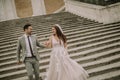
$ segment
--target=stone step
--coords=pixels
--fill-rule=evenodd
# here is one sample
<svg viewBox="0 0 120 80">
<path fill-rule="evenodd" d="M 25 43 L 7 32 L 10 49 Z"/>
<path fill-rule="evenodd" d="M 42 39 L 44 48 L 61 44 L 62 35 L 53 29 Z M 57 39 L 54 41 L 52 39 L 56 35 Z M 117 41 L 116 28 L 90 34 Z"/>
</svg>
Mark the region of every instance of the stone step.
<svg viewBox="0 0 120 80">
<path fill-rule="evenodd" d="M 43 60 L 40 61 L 40 63 L 41 65 L 46 63 L 48 64 L 49 61 L 49 59 Z M 100 56 L 103 56 L 102 54 L 104 54 L 106 55 L 110 53 L 105 52 L 100 53 L 101 55 L 98 55 L 98 58 L 102 58 Z M 82 53 L 81 51 L 80 53 L 75 53 L 78 54 L 78 55 L 74 55 L 74 56 L 78 56 L 80 54 L 80 55 L 83 55 L 83 54 L 88 54 L 93 52 L 89 52 L 89 53 L 87 52 L 87 53 Z M 89 60 L 87 60 L 87 62 L 93 61 L 96 60 L 96 57 L 95 58 L 92 58 L 91 59 L 89 58 Z M 82 63 L 85 62 L 86 63 L 86 61 L 85 60 L 81 61 L 79 60 L 80 62 L 82 62 Z M 16 64 L 16 61 L 14 60 L 14 61 L 11 61 L 11 62 L 14 62 Z M 16 65 L 11 66 L 12 67 Z M 114 54 L 113 52 L 112 54 Z M 92 57 L 93 55 L 91 55 Z M 112 52 L 112 51 L 111 51 Z M 106 54 L 105 53 L 106 53 Z M 71 55 L 71 54 L 70 54 Z M 111 55 L 110 55 L 111 56 Z M 87 57 L 87 56 L 86 56 Z M 89 57 L 89 56 L 88 56 Z M 78 58 L 79 59 L 79 58 Z M 7 63 L 7 62 L 6 63 Z M 10 63 L 10 62 L 9 62 Z M 3 63 L 4 64 L 4 63 Z M 9 66 L 10 67 L 10 66 Z M 5 67 L 4 68 L 5 68 Z M 2 68 L 1 69 L 2 69 Z"/>
<path fill-rule="evenodd" d="M 117 79 L 110 79 L 113 80 L 119 80 L 120 78 L 119 74 L 120 76 L 120 70 L 116 70 L 118 71 L 114 71 L 107 73 L 106 73 L 92 77 L 91 77 L 87 80 L 108 80 L 106 79 L 111 80 L 109 79 L 117 76 L 119 76 L 119 78 Z"/>
<path fill-rule="evenodd" d="M 110 54 L 111 55 L 112 53 L 112 56 L 100 58 L 103 56 L 99 56 L 97 60 L 97 58 L 90 62 L 86 63 L 81 63 L 78 58 L 76 61 L 77 61 L 77 62 L 84 66 L 85 69 L 93 69 L 93 68 L 102 66 L 113 63 L 118 62 L 119 62 L 120 56 L 118 56 L 120 51 L 118 50 L 119 51 L 115 50 L 117 51 L 110 51 L 112 52 L 108 51 L 107 52 L 106 54 Z M 104 51 L 104 53 L 105 53 L 105 52 Z M 113 54 L 114 54 L 114 55 L 113 56 Z"/>
<path fill-rule="evenodd" d="M 77 53 L 71 54 L 69 55 L 73 58 L 75 55 L 77 57 L 78 55 L 79 58 L 92 55 L 92 52 L 88 53 L 90 52 L 84 53 L 79 52 Z M 120 46 L 118 46 L 114 48 L 113 46 L 113 48 L 108 50 L 105 48 L 104 49 L 106 49 L 106 53 L 107 52 L 111 51 L 110 52 L 114 51 L 115 48 L 116 52 L 118 48 L 119 49 Z M 40 56 L 41 58 L 45 58 L 45 60 L 47 56 L 47 58 L 50 57 L 50 54 L 46 53 L 47 54 L 41 54 Z M 103 48 L 102 50 L 101 48 L 101 52 L 97 52 L 96 54 L 100 53 L 100 54 L 105 52 L 103 51 L 102 53 Z M 95 53 L 94 54 L 95 56 Z"/>
<path fill-rule="evenodd" d="M 102 52 L 102 53 L 99 53 L 94 55 L 86 56 L 80 58 L 75 58 L 75 59 L 77 62 L 82 62 L 88 60 L 90 61 L 90 60 L 93 60 L 90 62 L 95 61 L 99 59 L 99 60 L 111 56 L 111 55 L 115 55 L 118 54 L 118 53 L 115 52 L 120 52 L 119 48 L 116 48 L 108 51 L 110 51 Z M 11 72 L 12 70 L 16 71 L 18 69 L 19 70 L 18 68 L 24 67 L 24 65 L 11 66 L 11 67 L 3 68 L 3 69 L 1 68 L 0 72 L 3 74 L 3 72 L 7 72 L 7 71 L 10 71 Z M 80 55 L 83 55 L 81 53 L 70 54 L 70 57 L 74 57 L 74 56 L 80 56 Z M 43 63 L 49 62 L 49 59 L 46 61 L 46 60 L 40 60 L 41 67 Z M 88 66 L 88 64 L 86 66 Z M 90 67 L 90 64 L 89 64 Z M 115 53 L 116 53 L 116 54 Z M 50 56 L 50 55 L 49 55 Z M 98 63 L 98 62 L 97 62 Z M 85 66 L 84 66 L 85 67 Z M 17 68 L 17 69 L 16 69 Z M 24 69 L 24 68 L 23 69 Z"/>
<path fill-rule="evenodd" d="M 11 37 L 15 37 L 16 38 L 15 36 L 12 36 L 9 38 L 12 39 Z M 39 30 L 40 32 L 41 34 L 41 29 Z M 47 31 L 49 30 L 45 31 L 44 32 L 49 32 Z M 45 28 L 45 30 L 47 29 L 49 28 Z M 6 36 L 5 39 L 6 41 Z M 101 26 L 100 24 L 99 26 Z M 69 27 L 68 29 L 70 29 Z M 117 25 L 118 25 L 118 24 L 117 23 Z M 79 26 L 80 26 L 80 25 L 79 24 Z M 90 25 L 89 24 L 89 26 L 90 26 Z M 77 29 L 77 26 L 76 27 Z M 74 27 L 73 26 L 73 28 L 74 28 Z M 22 31 L 21 30 L 21 32 L 22 32 Z M 7 33 L 8 33 L 8 32 L 7 31 Z M 18 33 L 18 32 L 17 31 L 17 33 Z M 45 33 L 43 33 L 43 34 L 44 34 Z"/>
<path fill-rule="evenodd" d="M 15 40 L 10 37 L 12 40 L 12 41 Z M 11 42 L 6 42 L 9 43 Z M 78 30 L 77 28 L 76 30 Z M 74 29 L 73 28 L 73 30 L 74 30 Z M 68 30 L 67 29 L 67 31 L 68 31 Z M 44 38 L 44 37 L 43 36 L 43 38 Z"/>
<path fill-rule="evenodd" d="M 97 41 L 106 40 L 110 38 L 114 38 L 118 36 L 119 36 L 119 32 L 118 34 L 106 35 L 102 36 L 102 38 L 100 37 L 96 39 L 97 38 L 93 39 L 95 38 L 92 39 L 79 42 L 80 45 L 84 45 L 83 44 L 85 45 L 85 43 L 89 44 L 87 43 L 92 43 L 92 42 L 96 43 Z M 79 40 L 83 38 L 76 38 L 74 39 L 68 40 L 68 44 L 69 42 L 68 46 L 69 48 L 69 44 L 70 46 L 78 43 L 77 41 L 81 41 Z M 16 51 L 12 52 L 9 52 L 4 54 L 0 54 L 0 58 L 3 58 L 8 56 L 6 55 L 10 56 L 8 55 L 14 54 L 15 56 L 16 52 Z M 70 44 L 71 41 L 72 44 Z M 75 42 L 74 44 L 72 43 Z M 77 44 L 76 46 L 78 46 Z"/>
<path fill-rule="evenodd" d="M 13 36 L 11 36 L 13 37 L 9 36 L 10 38 L 6 40 L 6 36 L 4 42 L 5 43 L 6 42 L 7 43 L 9 41 L 13 41 L 14 37 L 16 41 L 17 39 L 17 37 Z M 43 37 L 45 37 L 45 35 L 44 32 L 42 33 L 44 36 L 42 36 L 41 33 L 41 32 L 37 32 L 39 33 L 39 36 L 40 34 L 42 38 Z M 15 34 L 20 35 L 22 31 L 18 33 L 18 32 Z M 48 34 L 50 32 L 46 31 L 47 33 Z M 3 42 L 2 40 L 1 42 Z M 76 29 L 76 28 L 75 27 L 75 29 Z M 74 30 L 74 29 L 73 28 L 73 30 Z M 1 43 L 1 45 L 2 45 L 2 44 Z M 48 36 L 48 35 L 47 35 L 47 36 Z"/>
<path fill-rule="evenodd" d="M 104 46 L 104 44 L 108 45 L 106 44 L 110 45 L 112 43 L 117 43 L 118 46 L 118 41 L 120 41 L 119 38 L 115 38 L 111 40 L 109 40 L 104 42 L 104 41 L 94 44 L 91 45 L 91 44 L 83 46 L 82 45 L 82 49 L 78 49 L 82 51 L 83 48 L 85 51 L 86 47 L 88 51 L 88 48 L 92 48 L 92 45 L 94 49 L 94 45 L 95 46 L 99 45 L 98 46 L 101 47 L 100 45 L 103 44 Z M 2 61 L 7 58 L 2 58 L 0 61 L 2 64 L 1 60 Z M 74 51 L 77 49 L 75 47 L 75 50 L 73 50 L 73 47 L 72 49 L 72 53 Z M 15 55 L 13 58 L 14 61 L 15 57 Z M 7 60 L 11 58 L 13 57 L 8 58 Z M 44 53 L 43 51 L 42 53 Z M 115 41 L 114 42 L 114 40 L 115 40 Z M 78 46 L 78 48 L 79 48 L 79 47 Z"/>
<path fill-rule="evenodd" d="M 99 39 L 99 42 L 95 44 L 94 42 L 92 45 L 98 45 L 110 42 L 112 41 L 112 42 L 117 40 L 118 42 L 119 38 L 120 37 L 115 38 L 105 41 L 101 41 L 101 43 Z M 10 59 L 15 59 L 16 58 L 16 54 L 15 56 L 10 56 L 3 58 L 5 57 L 0 58 L 0 62 L 6 61 L 7 60 L 8 61 Z M 70 47 L 71 45 L 74 46 L 75 44 L 75 46 L 81 43 L 79 42 L 78 41 L 76 45 L 76 43 L 70 45 L 67 46 Z M 103 36 L 103 38 L 104 38 L 104 37 Z M 86 41 L 85 40 L 85 42 L 86 42 Z M 83 44 L 84 44 L 84 43 L 83 42 Z M 44 53 L 44 52 L 43 51 L 43 53 Z"/>
<path fill-rule="evenodd" d="M 115 62 L 117 63 L 114 63 L 103 66 L 92 69 L 89 69 L 88 72 L 91 76 L 101 75 L 99 74 L 107 73 L 108 71 L 108 73 L 112 71 L 114 70 L 114 71 L 120 70 L 120 62 Z M 120 56 L 119 54 L 118 56 Z M 96 72 L 97 72 L 97 73 L 96 74 Z M 113 69 L 113 70 L 112 70 L 112 69 Z"/>
<path fill-rule="evenodd" d="M 94 45 L 89 45 L 75 48 L 68 50 L 70 52 L 74 52 L 72 53 L 76 52 L 80 52 L 78 51 L 82 52 L 86 52 L 87 50 L 87 52 L 91 51 L 95 52 L 94 51 L 100 50 L 98 49 L 108 48 L 112 46 L 120 45 L 119 44 L 119 42 L 115 42 L 114 44 L 109 44 L 111 43 L 107 44 L 106 44 L 103 46 L 96 45 L 98 46 Z M 84 49 L 84 50 L 83 51 L 83 49 Z"/>
<path fill-rule="evenodd" d="M 81 24 L 79 24 L 79 27 L 80 25 L 83 26 L 83 27 L 87 25 L 81 25 Z M 91 25 L 95 25 L 95 23 Z M 75 26 L 74 23 L 72 23 Z M 89 27 L 91 24 L 89 24 Z M 39 29 L 39 27 L 36 28 Z M 19 31 L 21 30 L 22 33 L 22 30 L 21 29 Z M 76 22 L 75 24 L 78 23 Z M 98 26 L 98 24 L 96 24 Z M 99 24 L 100 26 L 101 24 Z M 12 31 L 13 33 L 14 31 Z M 63 27 L 64 28 L 65 26 Z M 74 27 L 71 27 L 74 28 Z M 46 28 L 45 28 L 46 31 Z M 40 28 L 42 28 L 40 27 Z M 48 29 L 48 27 L 47 28 Z M 40 30 L 42 30 L 40 29 Z M 38 25 L 37 25 L 38 26 Z M 76 26 L 77 27 L 77 26 Z M 43 27 L 44 28 L 44 27 Z M 11 32 L 11 31 L 10 31 Z M 12 35 L 12 34 L 11 34 Z"/>
<path fill-rule="evenodd" d="M 5 53 L 8 49 L 7 50 L 5 49 L 0 51 L 2 54 L 5 50 Z M 105 34 L 103 33 L 99 34 L 95 34 L 97 35 L 100 35 Z M 110 32 L 105 32 L 105 33 L 109 33 L 110 35 Z M 90 39 L 88 38 L 92 36 L 90 36 L 86 38 Z M 116 30 L 112 31 L 112 32 L 116 32 L 114 31 Z M 118 28 L 117 30 L 119 31 Z M 95 36 L 94 34 L 93 36 Z M 76 36 L 77 36 L 77 35 L 76 34 Z M 74 35 L 74 37 L 75 37 L 75 36 Z M 69 38 L 68 37 L 68 39 L 69 39 Z M 12 47 L 12 49 L 13 49 L 13 48 Z"/>
<path fill-rule="evenodd" d="M 102 80 L 106 78 L 107 77 L 108 78 L 116 76 L 120 75 L 118 74 L 120 73 L 116 74 L 116 72 L 119 72 L 119 70 L 117 71 L 115 71 L 103 74 L 95 76 L 88 78 L 88 80 Z M 101 59 L 102 60 L 95 61 L 85 64 L 81 64 L 84 68 L 87 64 L 89 66 L 97 64 L 96 65 L 99 63 L 100 64 L 108 61 L 108 63 L 111 59 L 118 58 L 116 57 L 120 58 L 120 57 L 116 56 L 115 58 L 113 55 L 113 57 Z M 18 80 L 22 79 L 25 80 L 29 80 L 27 78 L 29 77 L 25 76 L 23 77 L 22 77 L 14 79 L 12 80 Z M 46 73 L 44 72 L 40 74 L 43 74 L 40 76 L 45 76 Z M 48 66 L 47 65 L 47 67 L 48 67 Z M 118 78 L 118 80 L 119 80 L 119 79 Z"/>
<path fill-rule="evenodd" d="M 108 73 L 104 73 L 106 74 L 98 75 L 97 77 L 93 77 L 87 79 L 89 80 L 119 80 L 120 78 L 119 73 L 120 75 L 120 70 L 116 71 L 115 71 Z M 22 77 L 14 79 L 12 80 L 28 80 L 28 78 L 29 77 L 25 76 L 23 77 Z M 117 76 L 119 77 L 114 79 L 114 77 L 115 77 Z M 44 72 L 43 75 L 45 74 Z M 41 75 L 42 75 L 42 74 L 41 73 Z M 44 77 L 43 78 L 44 80 Z M 110 79 L 111 78 L 113 79 Z"/>
<path fill-rule="evenodd" d="M 101 71 L 108 70 L 108 69 L 120 67 L 120 62 L 116 62 L 116 63 L 106 65 L 101 67 L 101 66 L 93 69 L 87 70 L 89 74 L 93 74 L 98 73 Z M 18 75 L 26 73 L 26 70 L 20 70 L 16 72 L 7 73 L 7 74 L 0 75 L 0 78 L 9 77 L 16 76 L 14 75 L 20 74 Z M 120 56 L 120 54 L 116 56 L 116 57 Z"/>
<path fill-rule="evenodd" d="M 78 41 L 81 41 L 81 44 L 84 44 L 84 42 L 88 42 L 96 40 L 96 41 L 100 39 L 109 37 L 110 35 L 111 37 L 111 38 L 116 35 L 116 37 L 118 33 L 119 34 L 118 32 L 117 34 L 105 35 L 105 34 L 102 36 L 96 39 L 97 38 L 93 38 L 89 40 L 83 40 L 86 39 L 81 37 L 80 39 L 78 38 L 73 39 L 69 40 L 68 39 L 68 43 L 70 43 L 71 40 L 71 42 L 76 41 L 74 42 Z M 3 56 L 9 54 L 10 54 L 10 52 L 8 53 L 0 54 L 0 58 L 3 54 Z M 12 52 L 13 53 L 16 51 Z M 109 33 L 108 32 L 108 34 L 109 34 Z M 101 38 L 101 37 L 102 37 L 103 38 Z M 68 45 L 69 45 L 70 44 L 68 44 Z"/>
<path fill-rule="evenodd" d="M 119 73 L 120 75 L 120 70 L 116 70 L 118 71 L 114 71 L 112 72 L 106 73 L 93 77 L 88 78 L 88 80 L 119 80 L 120 79 Z M 23 77 L 22 77 L 14 79 L 12 80 L 28 80 L 28 78 L 29 77 L 25 76 Z M 119 76 L 117 79 L 109 79 L 112 78 L 117 77 L 115 76 Z M 43 76 L 47 73 L 42 73 L 44 74 L 40 73 L 42 74 L 38 76 L 42 76 L 41 75 Z M 43 79 L 44 79 L 44 78 L 43 77 Z"/>
<path fill-rule="evenodd" d="M 101 44 L 95 43 L 99 45 Z M 44 53 L 44 51 L 41 52 Z M 115 39 L 116 39 L 116 38 L 115 37 Z M 112 40 L 111 39 L 111 41 L 112 41 Z M 104 41 L 104 43 L 105 43 L 105 42 Z M 48 50 L 48 52 L 49 52 L 49 51 Z M 1 58 L 1 60 L 2 60 L 2 59 Z"/>
<path fill-rule="evenodd" d="M 70 47 L 73 48 L 75 46 L 76 48 L 77 46 L 82 46 L 87 44 L 92 44 L 93 43 L 94 44 L 94 43 L 98 43 L 103 41 L 106 41 L 110 39 L 116 38 L 119 37 L 119 34 L 112 34 L 112 35 L 104 35 L 105 36 L 99 37 L 99 38 L 88 39 L 84 41 L 80 41 L 79 39 L 75 39 L 73 41 L 69 42 L 69 44 L 68 44 L 68 48 L 70 48 Z M 70 44 L 70 43 L 73 43 L 73 44 Z M 80 41 L 80 42 L 79 41 Z"/>
<path fill-rule="evenodd" d="M 0 36 L 1 40 L 5 40 L 7 39 L 5 38 L 10 39 L 10 37 L 14 38 L 18 35 L 22 33 L 23 33 L 22 27 L 20 30 L 19 28 L 17 32 L 16 30 L 10 31 L 4 32 L 2 36 L 1 34 L 1 38 Z M 47 32 L 51 30 L 51 27 L 45 27 L 45 26 L 41 28 L 38 27 L 33 30 L 33 33 L 36 33 L 36 31 L 41 33 L 39 34 L 44 34 L 45 32 L 49 33 Z M 67 27 L 63 27 L 63 31 L 65 28 L 66 30 L 70 30 L 69 26 Z M 91 24 L 93 23 L 89 24 L 88 23 L 89 26 L 96 25 L 95 23 Z M 11 36 L 8 36 L 9 33 Z M 87 25 L 84 26 L 83 24 L 84 27 L 87 26 Z M 14 34 L 15 32 L 16 31 L 16 34 Z M 75 28 L 74 26 L 73 29 Z M 75 22 L 75 24 L 76 24 L 76 23 Z M 79 26 L 80 26 L 80 25 L 79 24 Z M 81 26 L 82 26 L 82 25 L 81 24 Z M 77 29 L 77 26 L 76 27 Z M 41 32 L 41 30 L 42 30 L 42 31 Z M 19 32 L 19 33 L 18 34 L 18 32 Z M 3 35 L 4 35 L 4 36 L 3 37 Z M 15 37 L 15 35 L 16 35 L 16 36 Z"/>
<path fill-rule="evenodd" d="M 13 79 L 11 80 L 28 80 L 28 76 L 25 76 L 21 77 Z M 41 76 L 43 80 L 44 80 L 44 75 L 45 77 L 46 72 L 43 72 L 38 75 Z"/>
<path fill-rule="evenodd" d="M 14 39 L 15 38 L 16 39 L 16 37 L 19 37 L 17 35 L 19 35 L 24 32 L 23 31 L 18 31 L 16 32 L 16 36 L 14 35 L 14 36 L 8 36 L 8 37 L 5 36 L 2 36 L 6 38 L 1 39 L 2 40 L 2 42 L 4 41 L 4 42 L 9 40 L 9 41 L 12 41 L 11 39 Z M 46 31 L 46 34 L 50 33 L 48 31 L 52 29 L 47 30 L 48 28 L 45 28 L 46 30 L 44 31 L 42 30 L 43 32 L 41 32 L 41 29 L 40 30 L 39 29 L 36 29 L 40 31 L 37 31 L 37 33 L 39 33 L 39 35 L 44 35 Z M 68 30 L 71 29 L 69 27 L 67 28 Z M 74 27 L 72 29 L 76 29 L 77 27 L 75 28 Z M 6 39 L 7 38 L 7 40 Z M 80 25 L 79 25 L 80 26 Z M 90 25 L 89 26 L 90 26 Z M 85 27 L 85 26 L 84 26 Z M 79 27 L 80 28 L 80 27 Z M 66 29 L 65 30 L 66 30 Z M 35 31 L 36 32 L 36 31 Z M 7 32 L 8 33 L 8 32 Z M 19 32 L 19 33 L 18 33 Z M 10 34 L 10 33 L 9 33 Z M 8 35 L 8 34 L 7 34 Z M 12 34 L 11 34 L 12 35 Z"/>
<path fill-rule="evenodd" d="M 84 52 L 79 52 L 79 54 L 78 53 L 74 53 L 74 54 L 78 54 L 78 55 L 71 56 L 73 58 L 75 56 L 75 57 L 81 56 L 81 55 L 85 55 L 85 56 L 82 56 L 82 57 L 85 57 L 86 56 L 87 57 L 86 55 L 91 56 L 91 55 L 88 55 L 94 53 L 95 56 L 95 53 L 94 52 L 95 52 L 95 50 L 94 51 L 89 51 L 89 52 L 85 51 Z M 81 63 L 90 62 L 90 61 L 93 61 L 96 60 L 96 58 L 94 58 L 93 59 L 91 58 L 88 60 L 87 59 L 82 61 L 81 61 Z M 43 62 L 43 64 L 48 64 L 49 61 L 49 57 L 44 60 L 41 61 L 41 66 Z M 101 52 L 101 54 L 104 53 L 105 51 L 104 52 Z M 107 55 L 107 56 L 111 56 L 111 55 Z M 74 58 L 74 59 L 77 59 L 77 58 Z M 113 55 L 115 54 L 113 53 Z M 104 57 L 106 57 L 105 55 Z M 72 55 L 72 54 L 69 54 Z M 97 52 L 96 53 L 97 54 Z M 49 55 L 49 56 L 51 56 Z M 102 50 L 102 49 L 101 50 Z M 100 52 L 99 53 L 100 53 Z M 80 54 L 80 55 L 79 55 Z M 99 55 L 98 55 L 99 56 Z M 81 58 L 81 57 L 80 57 Z M 101 57 L 100 57 L 101 58 Z M 78 58 L 79 59 L 79 58 Z"/>
<path fill-rule="evenodd" d="M 13 40 L 8 42 L 8 41 L 6 43 L 12 44 L 13 41 L 14 41 L 11 37 L 10 39 L 12 39 Z M 4 45 L 5 45 L 5 42 L 4 42 Z M 89 32 L 88 30 L 87 31 Z M 108 28 L 108 27 L 107 27 Z M 91 30 L 92 30 L 92 29 Z M 94 30 L 94 29 L 93 29 Z M 99 29 L 98 30 L 99 30 Z M 80 30 L 81 31 L 81 30 Z M 83 31 L 82 32 L 83 32 Z M 67 34 L 67 33 L 66 33 Z M 68 35 L 67 35 L 68 36 Z M 44 37 L 44 36 L 43 37 Z M 17 40 L 17 39 L 16 40 Z"/>
</svg>

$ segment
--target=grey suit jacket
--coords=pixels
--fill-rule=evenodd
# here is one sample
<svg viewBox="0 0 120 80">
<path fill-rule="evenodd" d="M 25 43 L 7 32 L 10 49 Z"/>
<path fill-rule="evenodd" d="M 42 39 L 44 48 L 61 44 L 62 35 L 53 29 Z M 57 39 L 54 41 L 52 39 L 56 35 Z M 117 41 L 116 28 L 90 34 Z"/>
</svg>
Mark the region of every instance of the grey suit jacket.
<svg viewBox="0 0 120 80">
<path fill-rule="evenodd" d="M 17 61 L 20 61 L 20 53 L 21 55 L 23 63 L 25 59 L 25 58 L 27 55 L 27 51 L 26 47 L 25 36 L 24 35 L 18 38 L 17 51 Z M 31 35 L 32 45 L 33 43 L 32 47 L 33 45 L 33 53 L 35 57 L 36 55 L 36 59 L 39 60 L 40 58 L 37 50 L 37 46 L 42 48 L 46 47 L 45 46 L 39 43 L 36 36 L 35 35 Z M 21 52 L 22 50 L 22 54 Z"/>
</svg>

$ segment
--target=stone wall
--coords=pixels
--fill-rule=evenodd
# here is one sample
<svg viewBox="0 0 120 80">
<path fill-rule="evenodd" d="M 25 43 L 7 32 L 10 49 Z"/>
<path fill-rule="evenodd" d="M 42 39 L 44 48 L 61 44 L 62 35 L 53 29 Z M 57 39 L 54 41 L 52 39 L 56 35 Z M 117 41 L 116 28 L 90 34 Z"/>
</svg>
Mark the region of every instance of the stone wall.
<svg viewBox="0 0 120 80">
<path fill-rule="evenodd" d="M 70 12 L 74 14 L 76 14 L 83 17 L 93 20 L 94 20 L 101 23 L 107 24 L 108 23 L 112 23 L 120 21 L 120 14 L 119 16 L 120 12 L 120 2 L 118 3 L 106 6 L 102 6 L 90 4 L 79 2 L 80 1 L 68 0 L 69 1 L 66 0 L 65 3 L 65 5 L 66 11 Z"/>
<path fill-rule="evenodd" d="M 21 18 L 25 17 L 29 17 L 33 15 L 32 7 L 31 2 L 31 0 L 15 0 L 15 4 L 17 13 L 17 16 Z"/>
<path fill-rule="evenodd" d="M 61 11 L 61 9 L 63 9 L 64 4 L 64 0 L 0 0 L 0 22 L 3 21 L 14 19 L 21 18 L 29 17 L 34 16 L 36 16 L 50 14 Z"/>
<path fill-rule="evenodd" d="M 46 13 L 49 14 L 50 14 L 61 8 L 63 5 L 64 7 L 64 0 L 44 0 L 45 5 L 46 9 Z"/>
<path fill-rule="evenodd" d="M 76 0 L 78 1 L 88 3 L 92 4 L 105 6 L 108 5 L 113 4 L 119 2 L 120 2 L 120 0 Z"/>
</svg>

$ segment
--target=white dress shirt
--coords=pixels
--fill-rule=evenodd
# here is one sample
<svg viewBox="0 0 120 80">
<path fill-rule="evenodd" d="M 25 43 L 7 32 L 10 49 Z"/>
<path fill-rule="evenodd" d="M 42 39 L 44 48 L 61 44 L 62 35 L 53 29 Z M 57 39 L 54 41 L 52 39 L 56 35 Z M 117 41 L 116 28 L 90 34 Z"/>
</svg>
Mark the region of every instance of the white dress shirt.
<svg viewBox="0 0 120 80">
<path fill-rule="evenodd" d="M 27 52 L 27 56 L 25 57 L 32 57 L 32 54 L 31 53 L 29 44 L 28 39 L 26 34 L 24 35 L 25 37 L 26 46 Z M 31 36 L 29 36 L 30 42 L 32 49 L 33 51 L 32 39 L 31 41 Z"/>
</svg>

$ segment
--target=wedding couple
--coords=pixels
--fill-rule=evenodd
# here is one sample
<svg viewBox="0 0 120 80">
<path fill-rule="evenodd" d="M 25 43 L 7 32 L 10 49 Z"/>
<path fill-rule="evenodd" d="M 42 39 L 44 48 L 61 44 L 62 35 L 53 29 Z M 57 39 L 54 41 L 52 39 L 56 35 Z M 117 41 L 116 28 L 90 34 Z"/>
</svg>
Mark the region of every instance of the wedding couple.
<svg viewBox="0 0 120 80">
<path fill-rule="evenodd" d="M 29 80 L 33 80 L 33 73 L 35 76 L 35 80 L 42 80 L 40 76 L 39 78 L 39 60 L 40 58 L 38 53 L 37 52 L 37 47 L 45 48 L 46 47 L 52 48 L 52 52 L 49 54 L 51 54 L 49 67 L 47 72 L 45 80 L 86 80 L 89 75 L 88 74 L 82 67 L 81 65 L 80 65 L 69 57 L 69 55 L 67 51 L 67 41 L 65 36 L 60 25 L 56 24 L 52 26 L 52 33 L 53 33 L 50 37 L 48 41 L 47 41 L 42 44 L 39 43 L 36 36 L 32 35 L 32 28 L 31 24 L 26 24 L 23 28 L 23 29 L 25 33 L 23 36 L 19 37 L 18 41 L 17 50 L 17 63 L 20 64 L 23 62 L 25 65 L 29 79 Z M 21 58 L 22 55 L 22 60 L 19 58 Z M 21 51 L 21 49 L 22 50 L 22 54 Z M 20 55 L 21 52 L 21 56 Z"/>
</svg>

